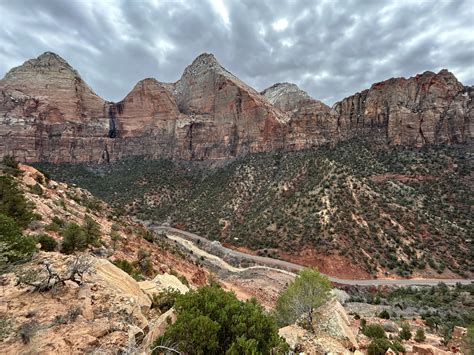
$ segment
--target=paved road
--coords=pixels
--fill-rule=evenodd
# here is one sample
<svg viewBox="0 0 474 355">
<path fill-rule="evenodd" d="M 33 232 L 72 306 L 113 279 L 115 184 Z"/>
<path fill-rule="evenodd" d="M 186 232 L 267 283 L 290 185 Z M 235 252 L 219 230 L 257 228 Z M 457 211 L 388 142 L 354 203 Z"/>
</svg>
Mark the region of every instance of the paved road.
<svg viewBox="0 0 474 355">
<path fill-rule="evenodd" d="M 469 284 L 474 282 L 472 279 L 397 279 L 362 279 L 356 280 L 346 279 L 342 279 L 335 277 L 328 276 L 332 282 L 345 285 L 374 286 L 390 285 L 403 286 L 409 286 L 422 285 L 433 286 L 442 282 L 448 285 L 455 285 L 456 283 Z M 301 270 L 304 266 L 286 261 L 272 258 L 248 254 L 221 246 L 223 251 L 231 255 L 249 260 L 265 266 L 293 272 Z M 193 233 L 165 226 L 161 226 L 157 227 L 154 227 L 154 230 L 160 232 L 160 231 L 185 237 L 185 239 L 193 241 L 201 240 L 203 242 L 209 242 L 209 240 Z M 195 244 L 193 250 L 196 250 L 197 246 Z"/>
</svg>

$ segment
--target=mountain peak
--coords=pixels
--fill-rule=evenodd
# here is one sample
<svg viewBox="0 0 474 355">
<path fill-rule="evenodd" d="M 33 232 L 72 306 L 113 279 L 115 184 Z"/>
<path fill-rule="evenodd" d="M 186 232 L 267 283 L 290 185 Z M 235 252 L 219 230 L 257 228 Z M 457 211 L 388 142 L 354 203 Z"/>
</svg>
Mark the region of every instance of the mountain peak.
<svg viewBox="0 0 474 355">
<path fill-rule="evenodd" d="M 197 75 L 209 70 L 218 70 L 223 69 L 213 54 L 209 53 L 203 53 L 194 59 L 194 60 L 185 70 L 184 74 Z"/>
<path fill-rule="evenodd" d="M 26 75 L 31 72 L 43 71 L 56 68 L 65 69 L 70 72 L 76 76 L 80 75 L 71 67 L 67 61 L 55 53 L 51 52 L 46 52 L 35 58 L 26 61 L 21 65 L 11 69 L 5 76 L 5 79 L 11 78 L 15 77 L 19 75 Z"/>
<path fill-rule="evenodd" d="M 53 60 L 58 62 L 67 63 L 62 57 L 57 54 L 53 52 L 52 52 L 49 51 L 45 52 L 39 56 L 37 58 L 38 61 L 49 61 Z"/>
<path fill-rule="evenodd" d="M 301 89 L 294 83 L 283 82 L 281 83 L 277 83 L 262 91 L 261 94 L 265 96 L 269 102 L 277 106 L 278 107 L 281 100 L 287 101 L 291 95 L 291 100 L 296 100 L 298 101 L 312 99 L 311 96 Z"/>
</svg>

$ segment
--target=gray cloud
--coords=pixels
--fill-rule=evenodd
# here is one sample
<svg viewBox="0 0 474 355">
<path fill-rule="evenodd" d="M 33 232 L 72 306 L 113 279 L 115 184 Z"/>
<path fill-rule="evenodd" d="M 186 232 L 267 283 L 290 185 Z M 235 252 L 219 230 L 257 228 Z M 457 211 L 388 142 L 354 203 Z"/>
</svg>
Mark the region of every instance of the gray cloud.
<svg viewBox="0 0 474 355">
<path fill-rule="evenodd" d="M 4 75 L 9 69 L 46 51 L 56 52 L 70 62 L 95 91 L 104 98 L 117 101 L 124 97 L 137 81 L 147 77 L 154 77 L 162 81 L 177 81 L 186 66 L 201 52 L 212 52 L 227 69 L 258 90 L 282 81 L 294 82 L 313 96 L 329 104 L 369 87 L 372 83 L 396 76 L 411 76 L 426 70 L 437 71 L 447 67 L 465 84 L 474 86 L 474 0 L 396 0 L 390 1 L 368 0 L 323 1 L 303 0 L 243 0 L 239 1 L 213 0 L 188 1 L 168 0 L 103 1 L 93 0 L 22 0 L 16 1 L 0 0 L 2 23 L 0 30 L 0 76 Z"/>
</svg>

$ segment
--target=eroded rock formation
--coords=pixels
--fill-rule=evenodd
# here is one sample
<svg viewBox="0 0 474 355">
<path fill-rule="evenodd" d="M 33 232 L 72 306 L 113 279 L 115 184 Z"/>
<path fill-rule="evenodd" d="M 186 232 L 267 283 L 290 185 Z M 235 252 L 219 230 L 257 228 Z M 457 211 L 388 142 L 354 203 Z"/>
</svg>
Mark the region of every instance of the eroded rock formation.
<svg viewBox="0 0 474 355">
<path fill-rule="evenodd" d="M 276 84 L 260 94 L 223 68 L 211 54 L 203 54 L 196 58 L 176 83 L 161 83 L 154 79 L 141 80 L 124 99 L 117 103 L 107 102 L 94 93 L 70 65 L 56 54 L 48 52 L 10 71 L 0 82 L 0 156 L 12 154 L 22 161 L 78 162 L 83 161 L 97 162 L 118 160 L 126 156 L 143 155 L 153 158 L 165 157 L 189 160 L 211 160 L 226 159 L 245 154 L 285 149 L 297 150 L 362 134 L 377 135 L 389 143 L 417 145 L 428 143 L 441 143 L 456 144 L 470 141 L 472 134 L 474 88 L 462 86 L 452 74 L 445 70 L 437 74 L 429 72 L 407 79 L 397 78 L 375 84 L 369 89 L 338 102 L 331 109 L 323 103 L 312 98 L 293 84 Z"/>
<path fill-rule="evenodd" d="M 408 79 L 402 78 L 394 78 L 375 84 L 369 89 L 344 99 L 333 106 L 333 114 L 337 120 L 338 133 L 343 137 L 367 133 L 378 134 L 386 139 L 388 143 L 408 145 L 438 144 L 442 143 L 453 144 L 469 142 L 472 138 L 474 115 L 474 88 L 463 86 L 448 70 L 442 70 L 437 74 L 428 71 Z"/>
<path fill-rule="evenodd" d="M 289 83 L 278 83 L 263 91 L 262 95 L 277 108 L 288 114 L 291 118 L 288 124 L 287 133 L 287 149 L 303 149 L 314 145 L 318 145 L 326 143 L 332 140 L 336 132 L 336 120 L 331 114 L 331 108 L 322 102 L 314 99 L 296 85 Z"/>
</svg>

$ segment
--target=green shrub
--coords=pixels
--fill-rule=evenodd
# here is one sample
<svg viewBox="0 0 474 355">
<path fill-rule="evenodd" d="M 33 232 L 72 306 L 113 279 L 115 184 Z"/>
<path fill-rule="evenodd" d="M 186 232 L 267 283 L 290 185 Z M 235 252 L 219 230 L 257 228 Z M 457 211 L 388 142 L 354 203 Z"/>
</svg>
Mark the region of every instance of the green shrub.
<svg viewBox="0 0 474 355">
<path fill-rule="evenodd" d="M 26 227 L 34 218 L 34 214 L 32 212 L 32 207 L 30 203 L 28 203 L 23 194 L 19 189 L 14 179 L 10 176 L 0 176 L 0 213 L 10 217 L 14 219 L 18 225 L 22 228 Z"/>
<path fill-rule="evenodd" d="M 150 253 L 143 249 L 139 249 L 137 253 L 137 259 L 136 266 L 137 264 L 139 269 L 142 274 L 152 277 L 151 276 L 154 274 L 153 265 L 150 258 Z"/>
<path fill-rule="evenodd" d="M 399 337 L 403 340 L 408 340 L 410 339 L 412 335 L 409 324 L 407 322 L 403 322 L 401 325 L 401 329 L 399 335 Z"/>
<path fill-rule="evenodd" d="M 160 310 L 161 314 L 167 311 L 171 308 L 172 308 L 178 295 L 180 294 L 180 292 L 172 288 L 168 288 L 157 294 L 154 294 L 152 298 L 152 308 L 156 308 Z"/>
<path fill-rule="evenodd" d="M 235 294 L 226 292 L 220 288 L 205 286 L 195 291 L 191 291 L 177 297 L 174 307 L 176 311 L 177 321 L 168 327 L 163 335 L 157 338 L 152 346 L 154 348 L 162 344 L 176 344 L 177 350 L 184 353 L 203 354 L 223 354 L 227 353 L 234 354 L 242 353 L 243 349 L 251 349 L 251 354 L 269 354 L 274 349 L 287 350 L 287 345 L 278 335 L 278 329 L 274 320 L 255 300 L 244 302 L 237 300 Z"/>
<path fill-rule="evenodd" d="M 386 334 L 382 326 L 378 324 L 371 324 L 366 326 L 362 329 L 362 333 L 368 337 L 373 339 L 382 338 L 386 338 Z"/>
<path fill-rule="evenodd" d="M 135 271 L 135 270 L 132 264 L 126 260 L 124 259 L 118 259 L 113 262 L 113 264 L 130 275 Z"/>
<path fill-rule="evenodd" d="M 467 332 L 465 336 L 461 339 L 461 348 L 464 352 L 466 354 L 474 353 L 474 325 L 472 325 L 467 328 Z"/>
<path fill-rule="evenodd" d="M 99 224 L 90 216 L 86 214 L 82 227 L 86 237 L 86 243 L 92 245 L 96 247 L 100 246 L 100 240 L 101 232 Z"/>
<path fill-rule="evenodd" d="M 372 340 L 367 349 L 367 354 L 370 355 L 385 355 L 386 351 L 390 348 L 391 348 L 392 344 L 388 339 L 384 338 L 376 338 Z"/>
<path fill-rule="evenodd" d="M 82 251 L 86 249 L 88 244 L 87 243 L 87 237 L 82 227 L 75 223 L 69 223 L 62 233 L 63 238 L 61 252 L 68 254 L 72 253 L 77 250 Z"/>
<path fill-rule="evenodd" d="M 328 278 L 315 269 L 306 268 L 298 273 L 298 277 L 293 281 L 289 283 L 286 289 L 279 296 L 275 310 L 280 325 L 286 325 L 294 322 L 304 314 L 309 331 L 313 329 L 313 310 L 325 303 L 329 298 L 331 288 L 331 284 Z"/>
<path fill-rule="evenodd" d="M 58 243 L 57 242 L 54 238 L 46 234 L 43 234 L 37 237 L 37 241 L 41 244 L 41 250 L 48 251 L 55 251 L 57 248 Z"/>
<path fill-rule="evenodd" d="M 386 319 L 390 319 L 390 315 L 388 311 L 385 308 L 384 310 L 380 312 L 379 317 L 379 318 Z"/>
<path fill-rule="evenodd" d="M 9 155 L 5 155 L 2 160 L 3 165 L 4 165 L 10 168 L 18 169 L 18 164 L 19 164 L 17 160 L 16 160 L 14 156 Z"/>
<path fill-rule="evenodd" d="M 93 198 L 84 198 L 82 202 L 83 205 L 90 210 L 100 212 L 102 209 L 102 201 L 99 199 L 95 197 L 91 197 Z"/>
<path fill-rule="evenodd" d="M 50 223 L 44 228 L 48 231 L 52 231 L 59 232 L 66 226 L 66 222 L 60 218 L 56 216 L 53 216 L 52 219 L 51 223 Z"/>
<path fill-rule="evenodd" d="M 179 275 L 178 278 L 181 282 L 182 283 L 187 286 L 189 287 L 189 282 L 185 276 L 183 275 Z"/>
<path fill-rule="evenodd" d="M 15 176 L 18 176 L 21 172 L 18 167 L 18 163 L 14 156 L 8 155 L 7 155 L 3 157 L 2 162 L 2 163 L 4 167 L 3 169 L 5 173 Z"/>
<path fill-rule="evenodd" d="M 404 347 L 399 341 L 395 340 L 393 340 L 391 345 L 390 348 L 395 351 L 401 353 L 405 353 L 406 351 Z"/>
<path fill-rule="evenodd" d="M 115 252 L 115 248 L 116 249 L 118 243 L 121 239 L 121 237 L 117 230 L 112 230 L 110 236 L 112 244 L 112 247 Z"/>
<path fill-rule="evenodd" d="M 41 186 L 38 183 L 30 187 L 30 189 L 31 193 L 35 194 L 39 196 L 42 196 L 43 194 L 43 190 Z"/>
<path fill-rule="evenodd" d="M 124 259 L 119 259 L 115 261 L 112 263 L 124 271 L 136 280 L 139 281 L 143 280 L 143 278 L 133 265 L 131 263 Z"/>
<path fill-rule="evenodd" d="M 35 250 L 35 242 L 32 237 L 24 236 L 22 234 L 19 226 L 13 218 L 0 213 L 0 263 L 4 262 L 8 263 L 25 260 L 31 256 Z"/>
<path fill-rule="evenodd" d="M 414 339 L 417 342 L 421 342 L 425 341 L 426 338 L 424 329 L 422 328 L 418 328 L 416 331 Z"/>
</svg>

